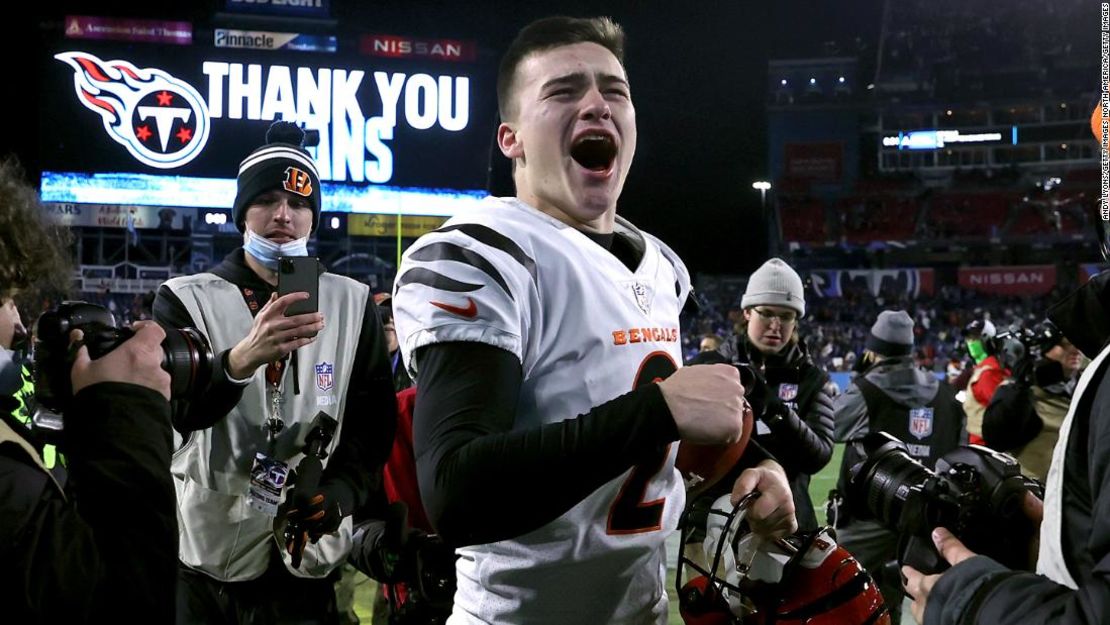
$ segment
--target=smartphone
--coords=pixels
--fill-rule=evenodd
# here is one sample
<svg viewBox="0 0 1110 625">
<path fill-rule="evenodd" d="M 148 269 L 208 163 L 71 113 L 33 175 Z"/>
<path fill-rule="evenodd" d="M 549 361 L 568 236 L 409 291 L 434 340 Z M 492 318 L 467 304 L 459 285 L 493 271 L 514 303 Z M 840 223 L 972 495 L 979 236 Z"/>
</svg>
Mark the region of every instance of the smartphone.
<svg viewBox="0 0 1110 625">
<path fill-rule="evenodd" d="M 286 316 L 318 312 L 318 298 L 320 267 L 318 257 L 279 257 L 278 284 L 278 297 L 297 292 L 306 292 L 310 295 L 308 299 L 295 302 L 286 309 Z"/>
</svg>

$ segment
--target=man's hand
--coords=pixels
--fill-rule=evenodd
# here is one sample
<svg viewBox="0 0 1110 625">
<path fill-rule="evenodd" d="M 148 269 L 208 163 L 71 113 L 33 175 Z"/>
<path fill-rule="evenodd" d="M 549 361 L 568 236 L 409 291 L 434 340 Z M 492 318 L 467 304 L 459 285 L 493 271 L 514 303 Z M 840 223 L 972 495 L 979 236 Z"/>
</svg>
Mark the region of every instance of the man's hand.
<svg viewBox="0 0 1110 625">
<path fill-rule="evenodd" d="M 913 600 L 911 608 L 912 615 L 918 623 L 923 623 L 924 612 L 929 594 L 943 573 L 932 575 L 924 575 L 912 567 L 908 566 L 903 566 L 904 589 Z M 954 565 L 976 555 L 945 528 L 936 528 L 932 534 L 932 538 L 940 554 L 949 564 Z"/>
<path fill-rule="evenodd" d="M 322 536 L 336 531 L 340 526 L 343 516 L 337 499 L 325 488 L 303 490 L 299 492 L 295 485 L 290 495 L 291 504 L 287 512 L 286 541 L 286 548 L 292 557 L 293 566 L 299 568 L 302 554 L 308 542 L 315 544 Z"/>
<path fill-rule="evenodd" d="M 228 359 L 228 372 L 232 378 L 243 379 L 251 376 L 261 365 L 282 359 L 294 350 L 312 343 L 324 326 L 324 314 L 317 312 L 285 317 L 285 310 L 295 302 L 309 299 L 309 294 L 305 292 L 289 293 L 279 298 L 275 293 L 255 317 L 250 332 L 230 352 Z"/>
<path fill-rule="evenodd" d="M 683 367 L 658 384 L 676 424 L 681 440 L 699 444 L 730 444 L 739 440 L 743 432 L 743 419 L 744 389 L 740 381 L 739 373 L 734 366 L 723 364 Z"/>
<path fill-rule="evenodd" d="M 778 463 L 771 460 L 765 460 L 755 467 L 744 470 L 735 482 L 731 494 L 731 504 L 735 505 L 745 496 L 754 491 L 762 493 L 754 501 L 749 509 L 746 518 L 754 533 L 765 538 L 781 538 L 794 533 L 798 528 L 792 494 L 784 470 Z"/>
<path fill-rule="evenodd" d="M 154 321 L 141 321 L 132 325 L 135 335 L 102 357 L 95 360 L 90 359 L 87 347 L 82 346 L 77 353 L 71 372 L 71 380 L 74 395 L 86 387 L 103 382 L 119 382 L 133 384 L 155 390 L 169 400 L 171 393 L 171 379 L 168 373 L 162 369 L 163 351 L 161 344 L 165 337 L 165 331 Z M 75 330 L 70 336 L 71 342 L 82 339 L 82 332 Z"/>
</svg>

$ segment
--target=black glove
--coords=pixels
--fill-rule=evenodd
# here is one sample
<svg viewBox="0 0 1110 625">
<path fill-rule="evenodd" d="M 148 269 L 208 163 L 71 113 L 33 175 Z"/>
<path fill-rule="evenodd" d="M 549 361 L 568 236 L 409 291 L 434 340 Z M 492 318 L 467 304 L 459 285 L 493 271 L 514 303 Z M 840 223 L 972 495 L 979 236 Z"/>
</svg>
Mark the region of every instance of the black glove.
<svg viewBox="0 0 1110 625">
<path fill-rule="evenodd" d="M 1026 388 L 1031 387 L 1034 383 L 1034 371 L 1039 362 L 1035 364 L 1032 358 L 1023 358 L 1014 366 L 1011 373 L 1011 377 L 1016 383 L 1021 385 Z"/>
<path fill-rule="evenodd" d="M 1063 367 L 1061 363 L 1055 360 L 1045 358 L 1038 361 L 1034 366 L 1033 377 L 1036 385 L 1042 388 L 1045 388 L 1065 381 L 1065 377 Z"/>
<path fill-rule="evenodd" d="M 311 493 L 294 493 L 292 506 L 287 513 L 287 517 L 290 523 L 295 524 L 307 534 L 312 543 L 316 543 L 323 535 L 329 534 L 338 530 L 343 516 L 338 499 L 326 487 Z"/>
<path fill-rule="evenodd" d="M 752 409 L 753 415 L 756 419 L 760 419 L 764 416 L 769 402 L 772 398 L 766 379 L 758 369 L 750 365 L 746 365 L 747 371 L 742 373 L 741 377 L 745 388 L 745 397 Z"/>
<path fill-rule="evenodd" d="M 426 534 L 422 531 L 408 526 L 408 513 L 406 503 L 398 501 L 390 504 L 386 512 L 384 530 L 374 546 L 374 557 L 370 559 L 371 573 L 370 577 L 378 581 L 392 584 L 411 580 L 414 574 L 415 563 L 409 552 L 412 545 Z"/>
<path fill-rule="evenodd" d="M 310 540 L 314 545 L 322 536 L 334 532 L 339 528 L 343 515 L 340 504 L 340 486 L 336 484 L 320 484 L 319 476 L 322 471 L 319 459 L 307 455 L 298 466 L 298 474 L 292 490 L 289 494 L 289 507 L 286 513 L 287 523 L 285 533 L 286 547 L 291 556 L 293 568 L 299 568 L 304 549 Z"/>
</svg>

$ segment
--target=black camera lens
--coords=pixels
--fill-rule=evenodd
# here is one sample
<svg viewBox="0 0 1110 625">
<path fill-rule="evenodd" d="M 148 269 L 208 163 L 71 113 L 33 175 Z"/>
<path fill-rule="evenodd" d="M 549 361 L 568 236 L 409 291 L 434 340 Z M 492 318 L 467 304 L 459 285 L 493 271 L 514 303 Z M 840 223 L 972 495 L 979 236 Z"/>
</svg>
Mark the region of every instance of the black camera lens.
<svg viewBox="0 0 1110 625">
<path fill-rule="evenodd" d="M 866 464 L 860 473 L 867 486 L 864 499 L 869 511 L 882 522 L 890 526 L 896 526 L 901 518 L 904 504 L 911 488 L 923 484 L 932 475 L 930 471 L 900 449 L 893 449 Z"/>
<path fill-rule="evenodd" d="M 203 392 L 214 368 L 214 357 L 205 336 L 193 328 L 178 329 L 166 328 L 166 336 L 162 344 L 164 353 L 162 367 L 171 375 L 171 396 L 175 399 L 191 399 Z"/>
<path fill-rule="evenodd" d="M 913 488 L 924 484 L 926 480 L 934 474 L 909 455 L 904 443 L 884 432 L 869 433 L 864 440 L 865 458 L 850 468 L 848 500 L 853 509 L 853 514 L 861 518 L 875 518 L 889 527 L 898 527 L 905 503 Z"/>
</svg>

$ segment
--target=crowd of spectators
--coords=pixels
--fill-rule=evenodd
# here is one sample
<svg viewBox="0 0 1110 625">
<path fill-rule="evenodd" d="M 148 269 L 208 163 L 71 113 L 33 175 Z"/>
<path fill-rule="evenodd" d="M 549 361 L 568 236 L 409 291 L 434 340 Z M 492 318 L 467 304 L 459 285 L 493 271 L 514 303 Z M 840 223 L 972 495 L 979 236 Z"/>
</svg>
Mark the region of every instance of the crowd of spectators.
<svg viewBox="0 0 1110 625">
<path fill-rule="evenodd" d="M 820 243 L 836 239 L 847 244 L 866 244 L 873 241 L 900 240 L 931 240 L 1014 239 L 1033 236 L 1068 236 L 1083 232 L 1097 195 L 1085 186 L 1076 184 L 1046 191 L 1032 186 L 1029 191 L 1021 191 L 1015 188 L 967 191 L 921 192 L 915 195 L 900 194 L 895 196 L 856 195 L 833 202 L 829 209 L 835 217 L 832 229 L 827 227 L 826 205 L 819 200 L 803 195 L 784 197 L 779 200 L 784 240 L 805 243 Z"/>
<path fill-rule="evenodd" d="M 1066 287 L 1058 287 L 1051 293 L 1042 297 L 1009 297 L 981 294 L 955 286 L 940 286 L 934 294 L 915 297 L 889 290 L 875 296 L 866 287 L 848 286 L 841 297 L 807 298 L 807 316 L 800 322 L 800 335 L 815 363 L 829 371 L 850 371 L 862 353 L 871 323 L 883 309 L 904 309 L 915 321 L 915 356 L 920 364 L 933 371 L 946 371 L 951 363 L 958 366 L 965 358 L 963 351 L 963 328 L 974 319 L 987 318 L 1001 329 L 1016 323 L 1029 327 L 1042 320 L 1048 307 L 1066 293 Z M 716 335 L 726 338 L 736 332 L 735 324 L 742 317 L 738 300 L 722 300 L 715 296 L 698 294 L 699 311 L 684 318 L 684 353 L 689 357 L 696 353 L 704 335 Z"/>
<path fill-rule="evenodd" d="M 1078 60 L 1095 53 L 1095 37 L 1078 37 L 1091 17 L 1089 6 L 1081 0 L 1062 0 L 1050 3 L 1020 0 L 1005 3 L 1005 11 L 998 2 L 963 2 L 957 0 L 891 2 L 884 18 L 878 86 L 897 84 L 897 91 L 905 98 L 907 86 L 914 85 L 921 95 L 940 98 L 956 96 L 1042 95 L 1046 90 L 1071 88 L 1082 79 L 1073 71 Z"/>
</svg>

